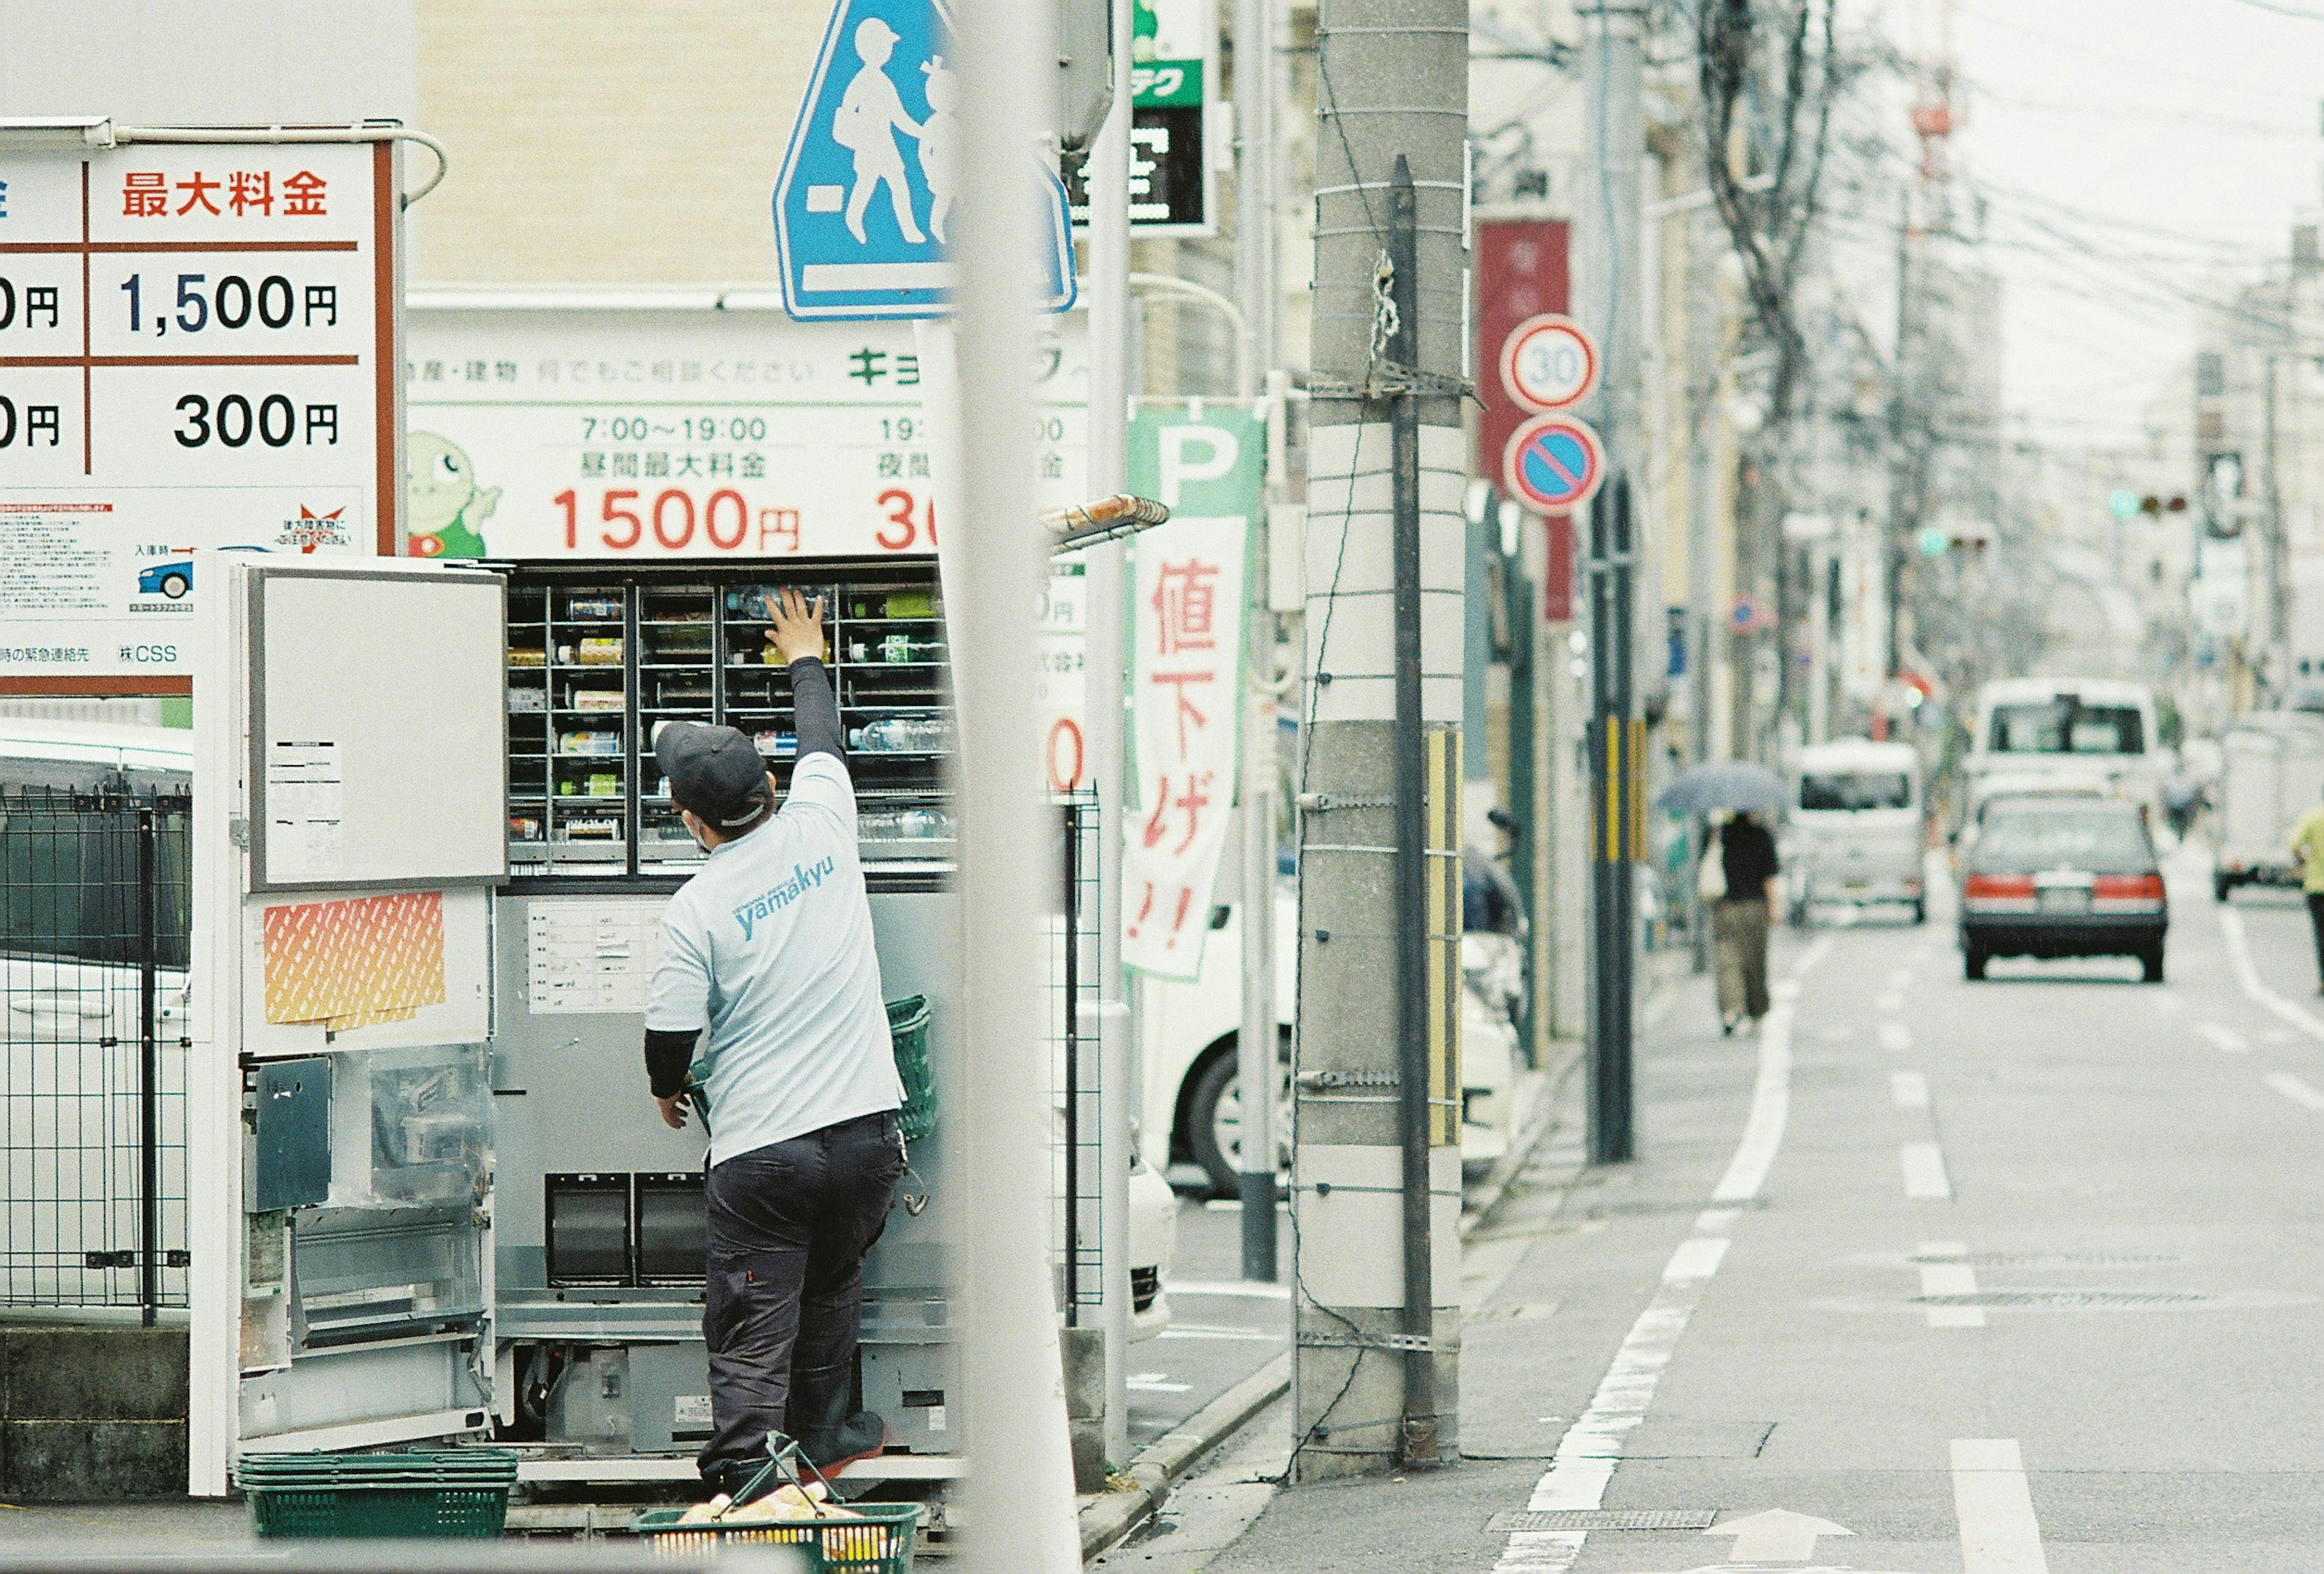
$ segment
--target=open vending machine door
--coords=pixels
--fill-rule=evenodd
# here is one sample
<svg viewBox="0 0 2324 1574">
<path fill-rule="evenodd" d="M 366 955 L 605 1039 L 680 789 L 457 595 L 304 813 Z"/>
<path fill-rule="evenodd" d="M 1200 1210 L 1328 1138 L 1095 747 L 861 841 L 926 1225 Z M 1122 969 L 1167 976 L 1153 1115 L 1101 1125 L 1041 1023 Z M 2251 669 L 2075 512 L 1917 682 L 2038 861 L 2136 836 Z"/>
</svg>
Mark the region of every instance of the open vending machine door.
<svg viewBox="0 0 2324 1574">
<path fill-rule="evenodd" d="M 198 560 L 192 1051 L 189 1080 L 190 1346 L 189 1489 L 198 1496 L 226 1492 L 232 1461 L 244 1453 L 367 1447 L 483 1431 L 493 1406 L 492 890 L 505 875 L 504 585 L 483 569 L 391 560 L 352 562 L 219 551 Z"/>
</svg>

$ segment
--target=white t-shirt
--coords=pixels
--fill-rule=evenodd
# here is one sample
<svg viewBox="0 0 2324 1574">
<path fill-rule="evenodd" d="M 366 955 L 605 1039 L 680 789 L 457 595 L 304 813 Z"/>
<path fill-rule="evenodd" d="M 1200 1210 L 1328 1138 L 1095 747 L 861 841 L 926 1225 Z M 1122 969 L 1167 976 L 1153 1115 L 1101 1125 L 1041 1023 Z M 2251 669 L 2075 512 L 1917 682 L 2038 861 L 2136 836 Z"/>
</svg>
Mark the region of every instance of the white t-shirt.
<svg viewBox="0 0 2324 1574">
<path fill-rule="evenodd" d="M 857 852 L 855 804 L 847 771 L 837 757 L 817 752 L 798 762 L 781 810 L 760 828 L 712 851 L 707 865 L 675 894 L 667 910 L 645 1023 L 650 1030 L 684 1032 L 707 1028 L 713 1164 L 855 1117 L 900 1107 L 903 1098 L 885 1012 L 865 884 Z"/>
</svg>

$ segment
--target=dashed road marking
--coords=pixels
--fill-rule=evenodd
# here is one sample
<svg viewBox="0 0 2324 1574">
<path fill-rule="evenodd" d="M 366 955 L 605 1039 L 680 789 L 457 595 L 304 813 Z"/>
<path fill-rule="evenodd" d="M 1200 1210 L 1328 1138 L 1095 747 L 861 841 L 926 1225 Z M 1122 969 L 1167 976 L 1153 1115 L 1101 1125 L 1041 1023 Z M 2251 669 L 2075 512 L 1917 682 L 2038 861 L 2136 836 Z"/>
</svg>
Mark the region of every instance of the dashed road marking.
<svg viewBox="0 0 2324 1574">
<path fill-rule="evenodd" d="M 1926 1109 L 1930 1107 L 1930 1090 L 1924 1074 L 1917 1071 L 1895 1071 L 1889 1074 L 1893 1100 L 1897 1107 L 1906 1109 Z"/>
<path fill-rule="evenodd" d="M 1954 1440 L 1950 1446 L 1952 1479 L 1965 1574 L 2047 1574 L 2047 1565 L 2018 1442 L 2015 1440 Z"/>
<path fill-rule="evenodd" d="M 1899 1151 L 1905 1198 L 1916 1200 L 1950 1200 L 1953 1196 L 1941 1144 L 1933 1142 L 1904 1143 Z"/>
<path fill-rule="evenodd" d="M 1916 1257 L 1952 1259 L 1949 1261 L 1923 1262 L 1920 1265 L 1922 1296 L 1974 1296 L 1978 1289 L 1974 1267 L 1967 1261 L 1967 1247 L 1961 1243 L 1923 1243 L 1916 1254 Z M 1927 1323 L 1932 1329 L 1986 1327 L 1987 1319 L 1982 1307 L 1959 1305 L 1926 1307 Z"/>
<path fill-rule="evenodd" d="M 2225 1052 L 2235 1053 L 2248 1053 L 2251 1047 L 2249 1042 L 2237 1032 L 2220 1024 L 2208 1022 L 2198 1022 L 2192 1024 L 2193 1031 L 2214 1047 Z"/>
<path fill-rule="evenodd" d="M 1876 1008 L 1882 1013 L 1892 1014 L 1901 1012 L 1904 1004 L 1902 992 L 1892 989 L 1882 993 L 1876 1000 Z"/>
<path fill-rule="evenodd" d="M 2264 1079 L 2269 1088 L 2310 1111 L 2324 1111 L 2324 1094 L 2300 1078 L 2289 1073 L 2269 1073 Z"/>
<path fill-rule="evenodd" d="M 1686 1328 L 1731 1243 L 1727 1234 L 1701 1234 L 1682 1243 L 1665 1266 L 1661 1286 L 1626 1337 L 1586 1409 L 1564 1431 L 1549 1469 L 1539 1478 L 1526 1508 L 1531 1512 L 1600 1510 L 1628 1433 L 1643 1421 Z M 1780 1145 L 1789 1114 L 1792 1025 L 1799 976 L 1812 968 L 1831 948 L 1828 938 L 1812 944 L 1794 965 L 1793 977 L 1773 991 L 1774 1007 L 1761 1024 L 1759 1066 L 1745 1128 L 1732 1161 L 1699 1223 L 1704 1229 L 1730 1230 L 1738 1209 L 1719 1205 L 1748 1203 L 1757 1197 Z M 1586 1542 L 1587 1531 L 1511 1531 L 1493 1574 L 1562 1574 L 1571 1569 Z"/>
<path fill-rule="evenodd" d="M 2166 1014 L 2177 1015 L 2184 1011 L 2185 1004 L 2176 992 L 2166 989 L 2156 993 L 2151 997 L 2154 1005 Z"/>
<path fill-rule="evenodd" d="M 1909 1028 L 1902 1022 L 1894 1020 L 1882 1022 L 1877 1029 L 1882 1050 L 1896 1052 L 1907 1051 L 1911 1047 L 1912 1036 Z"/>
</svg>

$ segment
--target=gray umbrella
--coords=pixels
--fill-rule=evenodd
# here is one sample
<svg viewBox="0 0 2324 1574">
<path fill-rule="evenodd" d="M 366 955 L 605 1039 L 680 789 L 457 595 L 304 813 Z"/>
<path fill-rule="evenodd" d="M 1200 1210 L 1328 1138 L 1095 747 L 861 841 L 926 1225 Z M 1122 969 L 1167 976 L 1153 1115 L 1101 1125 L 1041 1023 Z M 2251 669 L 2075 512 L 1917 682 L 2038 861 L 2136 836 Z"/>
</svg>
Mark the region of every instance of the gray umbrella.
<svg viewBox="0 0 2324 1574">
<path fill-rule="evenodd" d="M 1695 815 L 1715 810 L 1743 811 L 1787 808 L 1791 797 L 1781 779 L 1766 767 L 1749 762 L 1706 762 L 1684 769 L 1655 799 L 1657 808 Z"/>
</svg>

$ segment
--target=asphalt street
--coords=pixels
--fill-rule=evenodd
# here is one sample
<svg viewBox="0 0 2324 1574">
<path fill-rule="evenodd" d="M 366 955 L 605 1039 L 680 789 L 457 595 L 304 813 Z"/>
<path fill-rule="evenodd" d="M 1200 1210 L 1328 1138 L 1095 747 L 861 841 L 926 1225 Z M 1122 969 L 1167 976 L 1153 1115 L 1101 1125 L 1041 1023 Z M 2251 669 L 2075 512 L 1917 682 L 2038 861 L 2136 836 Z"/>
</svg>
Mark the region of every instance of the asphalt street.
<svg viewBox="0 0 2324 1574">
<path fill-rule="evenodd" d="M 1129 1364 L 1130 1440 L 1134 1450 L 1164 1435 L 1281 1353 L 1288 1343 L 1288 1291 L 1281 1285 L 1244 1282 L 1240 1277 L 1241 1213 L 1239 1202 L 1180 1198 L 1176 1251 L 1166 1290 L 1172 1310 L 1171 1323 L 1158 1337 L 1130 1347 Z M 1287 1271 L 1292 1246 L 1286 1216 L 1278 1209 L 1278 1263 Z"/>
<path fill-rule="evenodd" d="M 1966 983 L 1945 912 L 1923 929 L 1863 923 L 1777 940 L 1778 1006 L 1757 1041 L 1719 1037 L 1706 989 L 1695 984 L 1642 1045 L 1640 1161 L 1591 1171 L 1555 1153 L 1469 1253 L 1459 1466 L 1441 1473 L 1244 1495 L 1239 1540 L 1206 1527 L 1214 1552 L 1174 1560 L 1167 1532 L 1117 1564 L 1234 1571 L 1379 1569 L 1612 1574 L 1744 1569 L 1946 1574 L 2324 1569 L 2324 1006 L 2298 897 L 2253 892 L 2215 907 L 2199 856 L 2175 859 L 2167 981 L 2147 986 L 2131 962 L 1997 963 L 1988 983 Z M 1226 1504 L 1255 1457 L 1246 1449 L 1186 1489 Z"/>
</svg>

